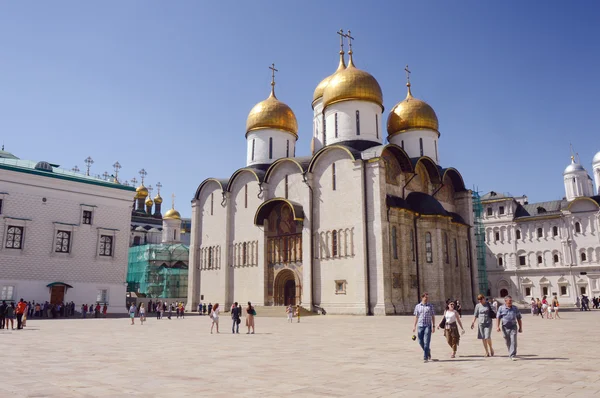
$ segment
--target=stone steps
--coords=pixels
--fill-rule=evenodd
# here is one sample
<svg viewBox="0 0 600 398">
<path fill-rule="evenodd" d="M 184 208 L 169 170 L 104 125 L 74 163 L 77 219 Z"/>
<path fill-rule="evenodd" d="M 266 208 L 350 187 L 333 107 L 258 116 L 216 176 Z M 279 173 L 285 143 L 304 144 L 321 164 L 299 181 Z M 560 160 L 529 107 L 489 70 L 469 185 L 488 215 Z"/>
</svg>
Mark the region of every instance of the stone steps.
<svg viewBox="0 0 600 398">
<path fill-rule="evenodd" d="M 279 317 L 284 318 L 287 316 L 286 311 L 286 306 L 254 306 L 256 312 L 258 317 Z M 302 307 L 300 312 L 301 316 L 300 317 L 318 315 Z"/>
</svg>

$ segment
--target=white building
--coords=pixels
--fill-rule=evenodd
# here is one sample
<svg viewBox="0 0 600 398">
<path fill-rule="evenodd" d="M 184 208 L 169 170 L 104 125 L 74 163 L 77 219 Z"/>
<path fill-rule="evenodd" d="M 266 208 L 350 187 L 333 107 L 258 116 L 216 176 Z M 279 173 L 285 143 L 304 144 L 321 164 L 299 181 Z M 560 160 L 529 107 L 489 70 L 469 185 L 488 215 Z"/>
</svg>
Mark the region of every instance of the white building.
<svg viewBox="0 0 600 398">
<path fill-rule="evenodd" d="M 22 298 L 28 301 L 59 303 L 73 301 L 76 305 L 108 302 L 111 313 L 125 310 L 125 283 L 131 215 L 131 200 L 134 188 L 65 170 L 46 162 L 37 163 L 19 159 L 9 153 L 1 151 L 0 159 L 0 300 L 17 300 Z"/>
<path fill-rule="evenodd" d="M 472 198 L 457 170 L 440 166 L 438 155 L 438 119 L 430 105 L 413 97 L 409 88 L 407 96 L 392 109 L 387 118 L 387 145 L 383 124 L 383 94 L 374 76 L 355 67 L 351 50 L 348 65 L 341 50 L 338 70 L 317 86 L 313 99 L 312 157 L 295 157 L 298 128 L 294 112 L 275 96 L 274 85 L 268 98 L 252 108 L 246 123 L 247 163 L 227 179 L 209 178 L 200 184 L 192 202 L 192 211 L 188 308 L 195 308 L 199 300 L 220 304 L 227 308 L 235 301 L 266 305 L 300 304 L 308 310 L 323 308 L 330 313 L 363 314 L 390 314 L 411 312 L 421 292 L 427 291 L 438 306 L 447 298 L 458 298 L 470 306 L 477 281 L 476 269 L 470 265 L 474 254 L 471 243 Z"/>
<path fill-rule="evenodd" d="M 585 169 L 572 158 L 563 174 L 565 199 L 529 204 L 526 197 L 517 197 L 491 192 L 482 197 L 487 254 L 486 258 L 487 272 L 491 295 L 501 297 L 510 294 L 514 298 L 528 302 L 533 298 L 556 295 L 561 303 L 569 305 L 577 304 L 580 294 L 600 296 L 600 196 L 595 195 L 592 180 Z M 594 157 L 593 168 L 597 186 L 600 178 L 600 152 Z"/>
</svg>

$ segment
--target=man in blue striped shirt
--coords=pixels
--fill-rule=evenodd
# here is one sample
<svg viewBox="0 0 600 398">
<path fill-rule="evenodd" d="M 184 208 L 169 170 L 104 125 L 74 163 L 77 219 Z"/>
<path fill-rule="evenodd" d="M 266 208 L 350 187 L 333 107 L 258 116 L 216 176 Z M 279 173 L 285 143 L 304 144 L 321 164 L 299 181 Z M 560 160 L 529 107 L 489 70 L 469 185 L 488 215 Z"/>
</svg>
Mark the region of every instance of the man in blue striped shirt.
<svg viewBox="0 0 600 398">
<path fill-rule="evenodd" d="M 414 313 L 415 317 L 413 329 L 413 333 L 418 330 L 417 336 L 418 334 L 419 343 L 424 353 L 424 361 L 425 363 L 431 360 L 430 342 L 431 338 L 431 334 L 435 332 L 435 314 L 433 305 L 428 303 L 428 293 L 424 293 L 421 297 L 422 301 L 415 306 Z"/>
</svg>

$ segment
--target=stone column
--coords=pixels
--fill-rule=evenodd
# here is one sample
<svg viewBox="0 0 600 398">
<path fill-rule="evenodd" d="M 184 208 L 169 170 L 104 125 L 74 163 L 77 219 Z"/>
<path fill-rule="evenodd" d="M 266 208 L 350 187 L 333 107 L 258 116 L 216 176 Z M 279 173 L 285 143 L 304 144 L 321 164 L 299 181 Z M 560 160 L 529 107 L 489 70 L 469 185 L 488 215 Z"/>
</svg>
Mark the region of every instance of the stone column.
<svg viewBox="0 0 600 398">
<path fill-rule="evenodd" d="M 191 237 L 189 250 L 188 273 L 188 291 L 186 308 L 190 311 L 194 311 L 198 305 L 200 298 L 201 261 L 200 249 L 201 243 L 201 225 L 202 221 L 200 215 L 201 209 L 198 208 L 197 198 L 192 201 L 192 219 Z"/>
</svg>

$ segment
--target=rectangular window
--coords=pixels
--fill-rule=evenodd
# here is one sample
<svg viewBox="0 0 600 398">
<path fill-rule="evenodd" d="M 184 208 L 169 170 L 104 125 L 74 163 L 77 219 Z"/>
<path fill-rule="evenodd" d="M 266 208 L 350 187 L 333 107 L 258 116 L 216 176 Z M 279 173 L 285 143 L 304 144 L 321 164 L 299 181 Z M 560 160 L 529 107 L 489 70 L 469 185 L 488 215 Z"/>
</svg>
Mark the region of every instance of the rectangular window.
<svg viewBox="0 0 600 398">
<path fill-rule="evenodd" d="M 336 167 L 335 163 L 332 163 L 332 190 L 336 191 Z"/>
<path fill-rule="evenodd" d="M 499 241 L 500 239 L 500 234 L 501 233 L 497 232 L 495 234 L 495 241 Z"/>
<path fill-rule="evenodd" d="M 542 294 L 547 296 L 548 294 L 548 286 L 547 288 L 546 286 L 542 288 Z"/>
<path fill-rule="evenodd" d="M 97 297 L 96 302 L 102 304 L 108 303 L 108 290 L 106 289 L 99 289 L 97 292 Z"/>
<path fill-rule="evenodd" d="M 568 294 L 567 287 L 568 286 L 563 285 L 561 286 L 560 287 L 560 294 L 564 296 Z"/>
<path fill-rule="evenodd" d="M 288 198 L 289 191 L 288 184 L 288 175 L 285 176 L 285 182 L 284 180 L 285 185 L 285 189 L 284 196 L 287 200 Z"/>
<path fill-rule="evenodd" d="M 338 238 L 337 231 L 333 230 L 335 231 L 332 231 L 332 257 L 336 257 L 338 254 Z"/>
<path fill-rule="evenodd" d="M 426 251 L 426 262 L 428 263 L 432 263 L 433 261 L 432 239 L 431 233 L 427 232 L 426 235 L 425 243 Z"/>
<path fill-rule="evenodd" d="M 82 223 L 84 224 L 91 225 L 92 223 L 92 211 L 88 210 L 83 210 L 82 217 Z"/>
<path fill-rule="evenodd" d="M 213 215 L 214 203 L 214 193 L 211 193 L 210 208 L 210 215 Z"/>
<path fill-rule="evenodd" d="M 555 226 L 553 228 L 553 235 L 554 237 L 558 236 L 558 228 L 559 227 Z"/>
<path fill-rule="evenodd" d="M 356 112 L 356 127 L 357 135 L 360 135 L 360 115 L 358 109 Z"/>
<path fill-rule="evenodd" d="M 335 283 L 335 288 L 336 294 L 346 294 L 346 286 L 347 282 L 344 280 L 336 280 Z"/>
<path fill-rule="evenodd" d="M 253 139 L 252 142 L 251 156 L 251 160 L 254 161 L 255 153 L 255 139 Z"/>
<path fill-rule="evenodd" d="M 525 290 L 525 296 L 531 296 L 531 289 L 530 287 L 526 287 Z"/>
<path fill-rule="evenodd" d="M 269 159 L 272 159 L 273 157 L 273 139 L 271 136 L 269 139 Z"/>
<path fill-rule="evenodd" d="M 521 266 L 525 266 L 526 264 L 526 256 L 519 256 L 519 265 Z"/>
<path fill-rule="evenodd" d="M 3 206 L 3 201 L 4 200 L 0 199 L 0 215 L 2 214 Z"/>
<path fill-rule="evenodd" d="M 516 239 L 521 239 L 521 232 L 520 230 L 516 230 Z"/>
<path fill-rule="evenodd" d="M 5 246 L 6 248 L 17 249 L 22 249 L 23 243 L 23 234 L 24 228 L 17 226 L 8 226 L 7 230 L 7 234 Z"/>
<path fill-rule="evenodd" d="M 379 128 L 378 115 L 375 115 L 376 133 L 376 138 L 379 138 Z"/>
<path fill-rule="evenodd" d="M 543 236 L 543 230 L 542 228 L 538 228 L 537 231 L 537 236 L 538 238 L 542 238 Z"/>
<path fill-rule="evenodd" d="M 69 253 L 70 251 L 71 232 L 58 230 L 56 234 L 55 248 L 55 252 L 62 253 Z"/>
<path fill-rule="evenodd" d="M 498 257 L 498 266 L 503 266 L 503 259 L 502 257 Z"/>
<path fill-rule="evenodd" d="M 394 259 L 398 259 L 398 255 L 397 238 L 397 230 L 395 226 L 393 227 L 392 228 L 392 241 L 393 257 Z"/>
<path fill-rule="evenodd" d="M 14 295 L 14 286 L 2 286 L 2 288 L 0 292 L 0 300 L 5 301 L 3 300 L 10 301 L 15 300 Z"/>
<path fill-rule="evenodd" d="M 112 256 L 113 250 L 113 237 L 108 235 L 101 235 L 100 237 L 99 254 L 101 256 Z"/>
<path fill-rule="evenodd" d="M 338 115 L 336 112 L 334 115 L 334 124 L 335 128 L 334 132 L 335 134 L 335 138 L 338 138 Z"/>
<path fill-rule="evenodd" d="M 247 183 L 244 187 L 244 207 L 247 208 L 248 206 L 248 187 Z"/>
<path fill-rule="evenodd" d="M 493 209 L 490 207 L 488 207 L 487 210 L 487 216 L 492 216 L 493 212 Z"/>
<path fill-rule="evenodd" d="M 500 215 L 504 215 L 504 206 L 500 206 L 499 209 L 499 213 Z"/>
<path fill-rule="evenodd" d="M 289 140 L 287 140 L 286 143 L 286 157 L 289 157 Z"/>
</svg>

